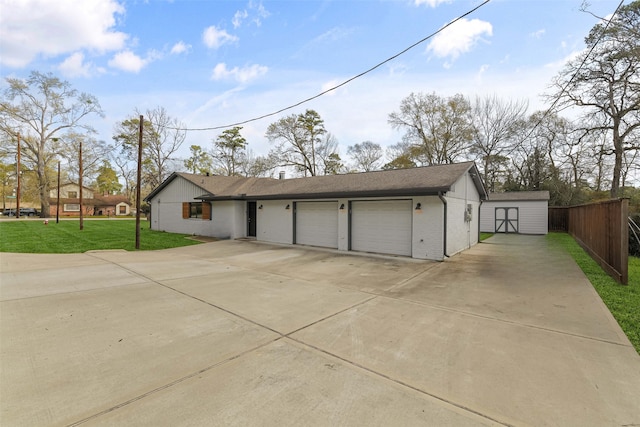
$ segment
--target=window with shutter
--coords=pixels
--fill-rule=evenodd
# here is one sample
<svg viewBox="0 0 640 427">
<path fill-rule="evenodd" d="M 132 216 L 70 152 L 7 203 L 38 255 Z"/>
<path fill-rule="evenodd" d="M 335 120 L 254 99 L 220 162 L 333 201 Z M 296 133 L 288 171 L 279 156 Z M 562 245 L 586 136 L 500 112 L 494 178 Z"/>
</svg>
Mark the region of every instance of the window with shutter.
<svg viewBox="0 0 640 427">
<path fill-rule="evenodd" d="M 211 220 L 211 216 L 212 210 L 211 203 L 206 202 L 202 202 L 202 219 L 205 220 Z"/>
<path fill-rule="evenodd" d="M 183 219 L 187 219 L 190 218 L 190 204 L 187 202 L 183 202 L 182 207 L 182 217 Z"/>
</svg>

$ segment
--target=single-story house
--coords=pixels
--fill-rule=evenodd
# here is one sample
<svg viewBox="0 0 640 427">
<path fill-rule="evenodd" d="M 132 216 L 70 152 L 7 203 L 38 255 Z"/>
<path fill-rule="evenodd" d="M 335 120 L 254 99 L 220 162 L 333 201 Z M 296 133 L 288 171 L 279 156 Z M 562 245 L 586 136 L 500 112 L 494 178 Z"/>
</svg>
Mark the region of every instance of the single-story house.
<svg viewBox="0 0 640 427">
<path fill-rule="evenodd" d="M 516 192 L 490 193 L 488 200 L 482 202 L 480 209 L 480 228 L 481 232 L 502 233 L 541 234 L 548 234 L 548 211 L 549 191 L 518 191 Z"/>
<path fill-rule="evenodd" d="M 479 241 L 479 206 L 487 195 L 476 166 L 473 162 L 372 172 L 285 179 L 210 176 L 185 173 L 174 173 L 144 199 L 150 204 L 150 227 L 155 230 L 224 238 L 254 238 L 259 241 L 331 248 L 343 251 L 357 251 L 405 256 L 420 259 L 440 260 L 470 247 Z"/>
<path fill-rule="evenodd" d="M 89 187 L 82 186 L 82 206 L 84 215 L 90 215 L 123 216 L 130 215 L 131 211 L 131 206 L 127 197 L 122 195 L 103 195 L 98 193 Z M 55 216 L 58 208 L 60 216 L 79 216 L 80 210 L 79 185 L 75 183 L 70 182 L 60 185 L 60 198 L 58 202 L 58 188 L 51 188 L 49 194 L 49 216 Z"/>
</svg>

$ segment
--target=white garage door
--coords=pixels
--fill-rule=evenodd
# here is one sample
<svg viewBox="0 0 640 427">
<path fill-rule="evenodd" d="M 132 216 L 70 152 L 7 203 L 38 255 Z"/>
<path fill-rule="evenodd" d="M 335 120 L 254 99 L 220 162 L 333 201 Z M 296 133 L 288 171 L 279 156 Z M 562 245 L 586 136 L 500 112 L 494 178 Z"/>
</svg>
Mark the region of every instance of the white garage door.
<svg viewBox="0 0 640 427">
<path fill-rule="evenodd" d="M 412 200 L 389 200 L 387 201 L 354 201 L 351 205 L 351 250 L 408 256 L 412 256 Z"/>
<path fill-rule="evenodd" d="M 337 202 L 296 202 L 296 218 L 295 243 L 300 244 L 332 248 L 338 248 L 338 209 Z"/>
</svg>

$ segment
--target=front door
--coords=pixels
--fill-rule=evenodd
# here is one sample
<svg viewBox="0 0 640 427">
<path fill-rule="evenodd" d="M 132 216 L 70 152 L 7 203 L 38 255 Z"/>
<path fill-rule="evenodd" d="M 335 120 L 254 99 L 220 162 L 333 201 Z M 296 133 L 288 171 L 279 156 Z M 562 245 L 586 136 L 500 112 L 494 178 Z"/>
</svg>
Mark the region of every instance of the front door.
<svg viewBox="0 0 640 427">
<path fill-rule="evenodd" d="M 256 224 L 257 224 L 256 217 L 256 202 L 247 202 L 247 237 L 256 237 L 256 229 L 257 231 Z"/>
<path fill-rule="evenodd" d="M 495 210 L 495 233 L 518 233 L 518 216 L 519 212 L 517 207 L 496 207 Z"/>
</svg>

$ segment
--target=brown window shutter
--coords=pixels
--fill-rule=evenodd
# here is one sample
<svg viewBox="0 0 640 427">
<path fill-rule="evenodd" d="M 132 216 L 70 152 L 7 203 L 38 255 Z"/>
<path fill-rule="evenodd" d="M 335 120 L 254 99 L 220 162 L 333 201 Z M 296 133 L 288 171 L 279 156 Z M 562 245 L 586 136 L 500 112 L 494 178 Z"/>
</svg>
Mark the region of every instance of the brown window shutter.
<svg viewBox="0 0 640 427">
<path fill-rule="evenodd" d="M 184 219 L 188 219 L 190 216 L 190 204 L 187 202 L 183 202 L 182 205 L 182 218 Z"/>
<path fill-rule="evenodd" d="M 205 202 L 203 202 L 202 205 L 202 219 L 205 220 L 211 220 L 211 211 L 212 211 L 211 207 L 211 203 Z"/>
</svg>

